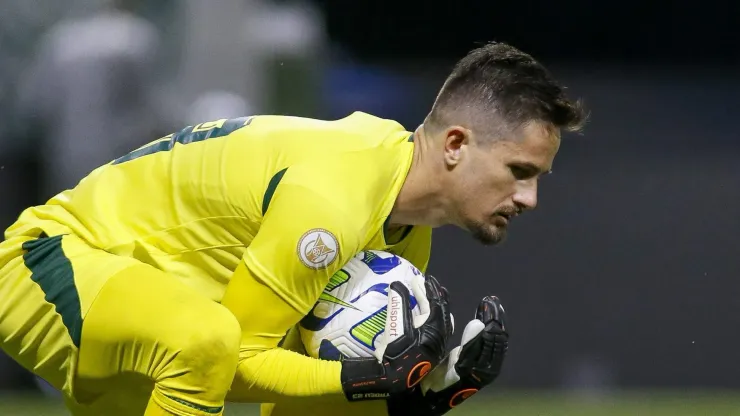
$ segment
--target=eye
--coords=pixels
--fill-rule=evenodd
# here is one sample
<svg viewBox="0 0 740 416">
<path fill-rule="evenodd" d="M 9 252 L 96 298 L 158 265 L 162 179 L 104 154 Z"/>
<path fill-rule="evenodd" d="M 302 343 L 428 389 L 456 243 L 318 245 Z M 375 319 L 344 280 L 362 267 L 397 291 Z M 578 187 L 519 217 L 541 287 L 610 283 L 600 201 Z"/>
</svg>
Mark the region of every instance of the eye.
<svg viewBox="0 0 740 416">
<path fill-rule="evenodd" d="M 518 180 L 524 180 L 529 179 L 537 175 L 537 171 L 536 171 L 530 167 L 518 165 L 511 165 L 510 168 L 513 176 Z"/>
</svg>

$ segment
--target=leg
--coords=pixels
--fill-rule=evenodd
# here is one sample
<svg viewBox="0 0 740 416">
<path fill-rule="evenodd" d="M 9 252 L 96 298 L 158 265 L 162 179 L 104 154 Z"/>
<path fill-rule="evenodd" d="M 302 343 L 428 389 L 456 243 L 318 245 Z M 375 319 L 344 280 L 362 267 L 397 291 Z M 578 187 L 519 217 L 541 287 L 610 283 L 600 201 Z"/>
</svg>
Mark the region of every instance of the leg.
<svg viewBox="0 0 740 416">
<path fill-rule="evenodd" d="M 202 296 L 173 277 L 147 265 L 141 264 L 124 269 L 108 279 L 91 305 L 84 319 L 75 384 L 80 390 L 91 394 L 87 399 L 96 400 L 96 395 L 112 390 L 145 391 L 153 385 L 144 416 L 174 415 L 206 415 L 221 414 L 225 397 L 235 373 L 239 351 L 240 331 L 238 323 L 231 313 L 219 304 Z"/>
<path fill-rule="evenodd" d="M 62 391 L 74 415 L 141 415 L 145 408 L 146 415 L 206 415 L 219 414 L 237 366 L 240 332 L 238 323 L 231 313 L 220 305 L 202 296 L 173 277 L 133 259 L 116 256 L 91 247 L 73 235 L 51 237 L 20 237 L 0 243 L 0 336 L 0 347 L 18 362 Z"/>
<path fill-rule="evenodd" d="M 73 374 L 77 351 L 74 328 L 80 322 L 74 316 L 75 306 L 75 296 L 68 296 L 68 288 L 73 287 L 70 267 L 62 261 L 60 240 L 38 239 L 34 237 L 16 237 L 0 243 L 0 320 L 0 348 L 24 368 L 41 377 L 66 396 L 71 395 Z M 44 241 L 33 255 L 27 255 L 26 244 L 35 244 L 39 241 Z M 39 272 L 36 266 L 44 262 L 53 265 L 48 272 Z"/>
</svg>

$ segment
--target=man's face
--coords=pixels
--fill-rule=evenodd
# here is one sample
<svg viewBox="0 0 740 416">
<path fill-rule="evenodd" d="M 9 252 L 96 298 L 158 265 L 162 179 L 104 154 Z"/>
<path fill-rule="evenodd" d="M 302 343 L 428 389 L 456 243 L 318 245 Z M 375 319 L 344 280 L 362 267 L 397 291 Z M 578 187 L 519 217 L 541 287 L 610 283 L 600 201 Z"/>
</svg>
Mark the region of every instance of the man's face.
<svg viewBox="0 0 740 416">
<path fill-rule="evenodd" d="M 517 130 L 511 139 L 487 142 L 486 138 L 476 138 L 470 130 L 460 129 L 456 134 L 454 129 L 448 130 L 454 137 L 448 134 L 445 144 L 445 159 L 451 179 L 451 204 L 453 220 L 455 224 L 471 232 L 474 238 L 487 245 L 495 244 L 505 239 L 507 228 L 511 220 L 523 211 L 535 208 L 537 203 L 537 190 L 539 177 L 550 171 L 560 143 L 559 133 L 553 128 L 549 128 L 537 123 L 530 123 Z"/>
</svg>

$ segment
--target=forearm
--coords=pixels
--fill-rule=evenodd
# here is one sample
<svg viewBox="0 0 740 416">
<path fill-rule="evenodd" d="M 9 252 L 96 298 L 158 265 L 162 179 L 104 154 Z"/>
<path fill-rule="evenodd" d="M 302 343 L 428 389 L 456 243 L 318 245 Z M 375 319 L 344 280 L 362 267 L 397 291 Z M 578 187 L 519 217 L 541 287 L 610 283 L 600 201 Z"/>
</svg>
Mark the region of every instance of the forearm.
<svg viewBox="0 0 740 416">
<path fill-rule="evenodd" d="M 242 402 L 270 402 L 293 398 L 342 395 L 341 376 L 341 363 L 320 360 L 304 356 L 277 346 L 288 329 L 301 319 L 302 314 L 286 302 L 269 287 L 257 281 L 242 262 L 237 268 L 222 302 L 238 319 L 242 328 L 242 335 L 240 359 L 234 382 L 228 400 Z M 250 300 L 245 301 L 247 293 Z"/>
<path fill-rule="evenodd" d="M 227 400 L 237 402 L 253 402 L 276 403 L 299 401 L 345 400 L 343 393 L 340 376 L 342 363 L 311 358 L 280 348 L 275 348 L 254 355 L 241 361 L 238 367 L 235 379 Z"/>
</svg>

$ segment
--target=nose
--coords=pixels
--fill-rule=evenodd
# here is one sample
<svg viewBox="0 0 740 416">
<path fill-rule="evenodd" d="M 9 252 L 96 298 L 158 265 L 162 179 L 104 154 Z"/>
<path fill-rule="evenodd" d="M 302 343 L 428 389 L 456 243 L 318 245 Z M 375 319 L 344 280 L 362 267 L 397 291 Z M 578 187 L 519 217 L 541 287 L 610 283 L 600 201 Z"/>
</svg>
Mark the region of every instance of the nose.
<svg viewBox="0 0 740 416">
<path fill-rule="evenodd" d="M 537 194 L 538 188 L 536 179 L 529 181 L 520 181 L 513 197 L 513 202 L 523 210 L 531 210 L 535 208 L 537 204 Z"/>
</svg>

